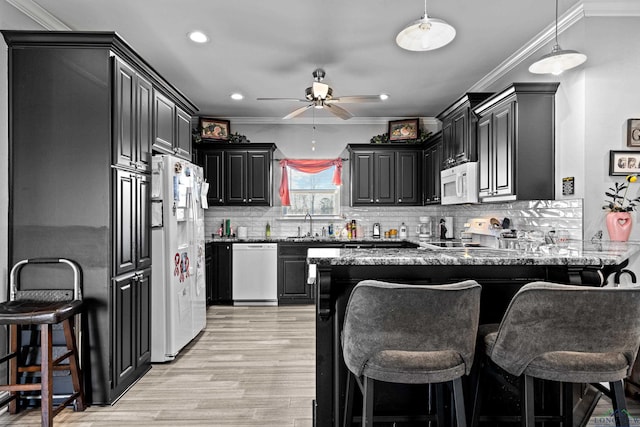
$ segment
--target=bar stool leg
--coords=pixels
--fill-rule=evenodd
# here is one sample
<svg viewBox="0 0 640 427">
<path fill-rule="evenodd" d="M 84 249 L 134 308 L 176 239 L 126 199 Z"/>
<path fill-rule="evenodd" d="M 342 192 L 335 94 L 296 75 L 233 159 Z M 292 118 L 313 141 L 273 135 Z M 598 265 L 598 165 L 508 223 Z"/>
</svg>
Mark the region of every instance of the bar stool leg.
<svg viewBox="0 0 640 427">
<path fill-rule="evenodd" d="M 521 400 L 522 410 L 522 425 L 525 427 L 535 427 L 534 399 L 534 378 L 528 375 L 523 375 L 522 379 L 523 383 Z"/>
<path fill-rule="evenodd" d="M 53 385 L 52 334 L 52 324 L 43 324 L 40 326 L 41 330 L 41 423 L 43 427 L 53 427 L 53 404 L 52 406 Z"/>
<path fill-rule="evenodd" d="M 457 422 L 457 427 L 467 427 L 466 419 L 466 415 L 464 401 L 463 393 L 462 382 L 461 378 L 457 378 L 452 381 L 454 394 L 455 414 Z"/>
<path fill-rule="evenodd" d="M 11 324 L 9 329 L 10 339 L 10 344 L 9 353 L 15 355 L 9 361 L 9 385 L 18 384 L 18 376 L 19 356 L 18 352 L 20 340 L 19 337 L 19 329 L 17 324 Z M 9 404 L 9 414 L 16 414 L 19 407 L 19 392 L 15 391 L 11 391 L 10 393 L 13 398 Z"/>
<path fill-rule="evenodd" d="M 81 372 L 79 368 L 78 354 L 74 331 L 75 330 L 74 323 L 74 318 L 71 317 L 63 322 L 63 328 L 66 341 L 67 349 L 72 352 L 69 358 L 69 365 L 74 392 L 78 394 L 75 401 L 75 411 L 84 411 L 85 407 L 85 403 Z"/>
<path fill-rule="evenodd" d="M 629 426 L 630 422 L 628 416 L 624 392 L 623 383 L 622 381 L 610 382 L 611 398 L 613 407 L 616 426 Z"/>
<path fill-rule="evenodd" d="M 345 402 L 343 422 L 343 427 L 351 427 L 353 418 L 353 410 L 354 388 L 354 381 L 353 374 L 348 371 L 347 374 L 345 396 Z"/>
<path fill-rule="evenodd" d="M 362 414 L 362 427 L 373 427 L 373 415 L 374 393 L 374 380 L 368 377 L 364 377 L 363 409 Z"/>
</svg>

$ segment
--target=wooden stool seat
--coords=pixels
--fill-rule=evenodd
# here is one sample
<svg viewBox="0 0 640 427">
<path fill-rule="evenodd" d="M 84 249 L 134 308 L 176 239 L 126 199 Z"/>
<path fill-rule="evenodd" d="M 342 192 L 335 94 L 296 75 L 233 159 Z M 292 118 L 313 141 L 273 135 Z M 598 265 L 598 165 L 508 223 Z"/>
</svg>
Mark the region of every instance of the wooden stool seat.
<svg viewBox="0 0 640 427">
<path fill-rule="evenodd" d="M 7 385 L 0 385 L 0 391 L 10 391 L 9 412 L 14 415 L 19 409 L 19 398 L 33 398 L 32 395 L 22 397 L 21 392 L 41 391 L 41 426 L 53 426 L 53 417 L 69 404 L 75 403 L 75 411 L 83 411 L 85 407 L 85 400 L 79 363 L 79 356 L 76 342 L 75 317 L 81 313 L 82 307 L 79 280 L 80 275 L 78 266 L 70 260 L 35 259 L 22 261 L 15 265 L 11 272 L 11 300 L 0 304 L 0 324 L 9 326 L 10 345 L 8 354 L 0 359 L 0 363 L 9 361 L 9 380 Z M 42 264 L 64 262 L 74 269 L 74 291 L 66 290 L 19 290 L 16 281 L 17 274 L 25 264 L 34 263 Z M 24 326 L 40 329 L 40 364 L 28 363 L 28 359 L 21 355 L 21 335 Z M 66 399 L 54 408 L 53 403 L 53 371 L 69 370 L 74 390 Z M 54 359 L 53 354 L 53 331 L 55 325 L 61 325 L 65 339 L 66 350 Z M 19 373 L 40 373 L 40 383 L 20 383 Z"/>
</svg>

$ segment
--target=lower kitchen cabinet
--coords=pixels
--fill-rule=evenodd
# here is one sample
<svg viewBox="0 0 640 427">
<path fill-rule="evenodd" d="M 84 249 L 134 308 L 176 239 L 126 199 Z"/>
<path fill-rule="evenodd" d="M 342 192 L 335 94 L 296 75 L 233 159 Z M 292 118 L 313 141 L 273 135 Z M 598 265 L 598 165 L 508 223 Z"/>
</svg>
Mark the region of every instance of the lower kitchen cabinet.
<svg viewBox="0 0 640 427">
<path fill-rule="evenodd" d="M 150 299 L 151 295 L 150 280 L 150 268 L 145 270 L 123 276 L 114 280 L 113 289 L 113 327 L 115 332 L 113 336 L 113 387 L 116 393 L 121 393 L 129 387 L 133 381 L 150 368 Z"/>
<path fill-rule="evenodd" d="M 304 243 L 281 244 L 278 244 L 278 304 L 313 304 L 314 300 L 311 286 L 307 284 L 307 265 L 306 261 L 309 245 Z"/>
<path fill-rule="evenodd" d="M 231 243 L 221 242 L 212 243 L 207 243 L 205 250 L 206 276 L 206 296 L 208 305 L 217 304 L 233 304 L 232 293 L 232 256 Z"/>
</svg>

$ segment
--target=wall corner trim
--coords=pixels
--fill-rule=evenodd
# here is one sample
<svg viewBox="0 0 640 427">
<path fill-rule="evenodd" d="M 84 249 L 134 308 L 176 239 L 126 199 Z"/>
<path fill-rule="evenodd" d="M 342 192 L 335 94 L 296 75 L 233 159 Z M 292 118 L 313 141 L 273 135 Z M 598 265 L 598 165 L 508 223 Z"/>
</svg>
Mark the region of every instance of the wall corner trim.
<svg viewBox="0 0 640 427">
<path fill-rule="evenodd" d="M 619 17 L 640 16 L 640 3 L 636 0 L 581 0 L 558 18 L 558 34 L 562 33 L 585 17 Z M 555 34 L 555 24 L 553 20 L 549 25 L 470 88 L 468 92 L 486 91 L 490 86 L 534 54 L 542 47 L 554 40 Z"/>
<path fill-rule="evenodd" d="M 6 2 L 10 4 L 27 16 L 35 21 L 45 29 L 51 31 L 71 31 L 72 29 L 57 18 L 45 9 L 32 0 L 6 0 Z"/>
</svg>

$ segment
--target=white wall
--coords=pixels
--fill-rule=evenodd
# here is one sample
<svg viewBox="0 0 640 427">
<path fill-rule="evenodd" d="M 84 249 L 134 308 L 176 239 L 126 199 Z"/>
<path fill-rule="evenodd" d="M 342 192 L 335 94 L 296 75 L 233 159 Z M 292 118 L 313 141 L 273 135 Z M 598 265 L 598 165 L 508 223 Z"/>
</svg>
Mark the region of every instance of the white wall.
<svg viewBox="0 0 640 427">
<path fill-rule="evenodd" d="M 4 38 L 0 37 L 0 285 L 0 302 L 6 299 L 7 268 L 8 258 L 8 152 L 8 82 L 7 47 Z M 40 26 L 5 1 L 0 0 L 0 29 L 7 30 L 42 30 Z"/>
</svg>

